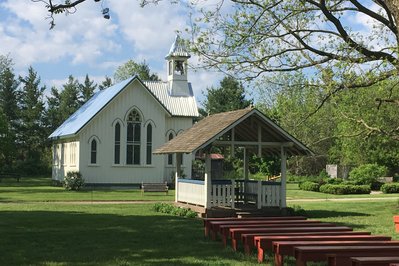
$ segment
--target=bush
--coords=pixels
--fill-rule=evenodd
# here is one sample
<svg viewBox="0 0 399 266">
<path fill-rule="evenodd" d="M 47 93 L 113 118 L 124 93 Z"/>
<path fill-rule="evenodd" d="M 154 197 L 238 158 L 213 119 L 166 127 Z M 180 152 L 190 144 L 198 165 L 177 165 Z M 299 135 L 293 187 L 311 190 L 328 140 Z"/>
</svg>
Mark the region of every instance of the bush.
<svg viewBox="0 0 399 266">
<path fill-rule="evenodd" d="M 304 181 L 306 182 L 303 182 L 299 184 L 299 188 L 302 190 L 309 191 L 313 191 L 318 192 L 319 190 L 320 184 L 318 183 L 308 181 Z"/>
<path fill-rule="evenodd" d="M 399 183 L 386 183 L 381 186 L 381 191 L 386 194 L 393 193 L 399 193 Z"/>
<path fill-rule="evenodd" d="M 370 186 L 366 185 L 354 185 L 340 184 L 336 185 L 330 184 L 326 184 L 321 186 L 320 186 L 319 190 L 323 193 L 334 194 L 340 195 L 351 194 L 370 194 L 371 190 Z"/>
<path fill-rule="evenodd" d="M 378 164 L 365 164 L 353 169 L 349 174 L 349 176 L 350 180 L 354 181 L 356 185 L 370 185 L 372 189 L 374 189 L 379 190 L 382 184 L 382 183 L 378 181 L 378 177 L 386 176 L 386 175 L 388 171 L 387 167 L 383 166 L 379 166 Z"/>
<path fill-rule="evenodd" d="M 84 180 L 82 177 L 81 173 L 77 171 L 70 171 L 72 172 L 68 172 L 66 176 L 64 177 L 63 186 L 64 186 L 66 190 L 75 190 L 77 191 L 81 189 L 84 185 Z"/>
<path fill-rule="evenodd" d="M 184 208 L 175 206 L 170 204 L 162 203 L 156 203 L 153 207 L 154 211 L 158 212 L 165 213 L 188 218 L 193 218 L 197 217 L 197 213 L 188 208 Z"/>
</svg>

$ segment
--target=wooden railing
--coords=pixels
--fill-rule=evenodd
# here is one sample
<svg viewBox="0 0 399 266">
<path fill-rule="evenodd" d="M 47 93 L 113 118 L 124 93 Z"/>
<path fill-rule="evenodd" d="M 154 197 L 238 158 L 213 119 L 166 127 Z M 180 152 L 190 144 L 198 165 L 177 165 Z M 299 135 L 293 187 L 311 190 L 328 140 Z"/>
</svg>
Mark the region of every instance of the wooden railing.
<svg viewBox="0 0 399 266">
<path fill-rule="evenodd" d="M 247 180 L 213 180 L 209 183 L 205 181 L 186 179 L 178 179 L 177 182 L 176 197 L 176 201 L 188 203 L 206 207 L 229 207 L 234 208 L 237 202 L 244 203 L 254 203 L 258 208 L 265 207 L 280 207 L 281 201 L 281 183 L 278 182 Z"/>
</svg>

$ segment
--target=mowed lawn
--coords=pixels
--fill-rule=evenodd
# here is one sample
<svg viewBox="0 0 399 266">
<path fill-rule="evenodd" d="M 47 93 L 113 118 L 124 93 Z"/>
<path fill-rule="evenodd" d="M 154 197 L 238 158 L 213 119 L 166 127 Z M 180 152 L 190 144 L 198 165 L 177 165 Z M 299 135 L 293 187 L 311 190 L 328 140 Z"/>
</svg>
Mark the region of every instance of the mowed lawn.
<svg viewBox="0 0 399 266">
<path fill-rule="evenodd" d="M 212 241 L 204 238 L 201 219 L 188 219 L 157 213 L 152 210 L 153 204 L 130 203 L 126 204 L 98 204 L 85 195 L 91 191 L 75 192 L 67 192 L 60 188 L 50 187 L 43 179 L 30 181 L 26 179 L 19 184 L 12 180 L 0 183 L 0 265 L 258 265 L 255 256 L 246 257 L 240 252 L 234 252 L 229 248 L 223 248 L 220 241 Z M 395 214 L 399 215 L 399 201 L 393 197 L 385 199 L 360 201 L 322 201 L 312 202 L 306 201 L 292 203 L 305 209 L 310 218 L 351 226 L 355 230 L 370 231 L 374 234 L 389 235 L 399 240 L 399 234 L 395 233 L 392 218 Z M 173 197 L 154 194 L 141 196 L 138 191 L 124 190 L 126 191 L 92 191 L 103 200 L 126 200 L 124 192 L 130 197 L 132 193 L 139 200 L 147 199 L 165 201 L 174 199 Z M 54 194 L 53 198 L 57 201 L 63 201 L 69 198 L 72 202 L 40 202 L 40 193 L 47 195 Z M 83 204 L 76 202 L 80 199 L 87 202 Z M 22 182 L 32 182 L 24 187 Z"/>
</svg>

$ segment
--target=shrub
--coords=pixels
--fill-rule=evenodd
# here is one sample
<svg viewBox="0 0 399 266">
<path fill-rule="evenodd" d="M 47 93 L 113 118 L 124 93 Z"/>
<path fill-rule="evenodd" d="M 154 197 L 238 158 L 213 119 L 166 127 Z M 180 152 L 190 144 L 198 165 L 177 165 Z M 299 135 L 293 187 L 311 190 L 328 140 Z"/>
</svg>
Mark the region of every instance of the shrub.
<svg viewBox="0 0 399 266">
<path fill-rule="evenodd" d="M 399 183 L 395 182 L 396 183 L 388 183 L 384 184 L 381 186 L 381 190 L 382 192 L 387 194 L 392 193 L 399 193 Z"/>
<path fill-rule="evenodd" d="M 309 191 L 313 191 L 318 192 L 319 190 L 320 184 L 318 183 L 308 181 L 304 181 L 306 182 L 303 182 L 299 184 L 299 188 L 302 190 Z"/>
<path fill-rule="evenodd" d="M 81 173 L 77 171 L 70 171 L 72 172 L 68 172 L 66 176 L 64 177 L 63 186 L 64 186 L 66 190 L 75 190 L 77 191 L 81 189 L 84 185 L 84 180 L 82 177 Z"/>
<path fill-rule="evenodd" d="M 383 166 L 379 166 L 378 164 L 365 164 L 353 169 L 349 174 L 349 178 L 353 181 L 354 181 L 356 185 L 370 185 L 372 189 L 377 189 L 377 190 L 381 187 L 382 183 L 377 180 L 378 177 L 384 176 L 386 175 L 388 170 L 387 167 Z"/>
<path fill-rule="evenodd" d="M 320 192 L 324 193 L 341 195 L 348 194 L 370 194 L 371 190 L 370 186 L 366 185 L 354 185 L 340 184 L 336 185 L 330 184 L 327 184 L 320 186 Z"/>
<path fill-rule="evenodd" d="M 197 213 L 188 208 L 184 208 L 175 206 L 170 204 L 162 203 L 156 203 L 153 207 L 154 211 L 158 212 L 165 213 L 188 218 L 193 218 L 197 217 Z"/>
</svg>

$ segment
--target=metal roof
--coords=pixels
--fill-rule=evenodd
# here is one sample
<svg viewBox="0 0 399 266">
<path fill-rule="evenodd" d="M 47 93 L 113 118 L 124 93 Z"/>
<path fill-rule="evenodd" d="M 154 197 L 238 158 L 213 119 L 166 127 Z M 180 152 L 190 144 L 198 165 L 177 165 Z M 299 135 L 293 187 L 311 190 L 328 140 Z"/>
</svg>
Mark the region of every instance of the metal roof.
<svg viewBox="0 0 399 266">
<path fill-rule="evenodd" d="M 169 84 L 168 82 L 150 81 L 145 81 L 144 83 L 146 86 L 154 95 L 165 107 L 171 114 L 173 116 L 199 117 L 197 104 L 192 90 L 191 83 L 188 83 L 189 89 L 189 96 L 170 96 Z"/>
<path fill-rule="evenodd" d="M 256 109 L 250 108 L 221 113 L 209 116 L 201 120 L 192 127 L 188 129 L 160 147 L 152 153 L 156 154 L 187 153 L 193 153 L 210 145 L 215 142 L 217 147 L 217 141 L 232 129 L 235 128 L 235 139 L 242 143 L 248 143 L 248 145 L 252 145 L 258 141 L 259 133 L 254 125 L 259 125 L 261 128 L 261 139 L 266 142 L 280 144 L 275 146 L 265 147 L 262 149 L 269 154 L 280 154 L 282 146 L 286 147 L 286 150 L 289 155 L 313 155 L 314 153 L 303 144 L 270 120 L 266 116 Z"/>
<path fill-rule="evenodd" d="M 91 99 L 82 106 L 73 114 L 50 135 L 49 138 L 53 139 L 73 136 L 78 133 L 81 129 L 125 88 L 134 80 L 138 80 L 143 87 L 148 90 L 170 115 L 175 116 L 195 117 L 199 116 L 195 99 L 190 85 L 189 83 L 190 93 L 190 97 L 178 97 L 170 96 L 168 92 L 168 82 L 147 82 L 143 83 L 138 77 L 133 77 L 100 91 L 94 94 Z"/>
<path fill-rule="evenodd" d="M 189 58 L 191 57 L 185 44 L 183 40 L 177 35 L 174 42 L 171 47 L 169 52 L 166 56 L 165 58 L 168 59 L 172 57 L 182 57 Z"/>
</svg>

